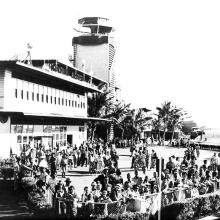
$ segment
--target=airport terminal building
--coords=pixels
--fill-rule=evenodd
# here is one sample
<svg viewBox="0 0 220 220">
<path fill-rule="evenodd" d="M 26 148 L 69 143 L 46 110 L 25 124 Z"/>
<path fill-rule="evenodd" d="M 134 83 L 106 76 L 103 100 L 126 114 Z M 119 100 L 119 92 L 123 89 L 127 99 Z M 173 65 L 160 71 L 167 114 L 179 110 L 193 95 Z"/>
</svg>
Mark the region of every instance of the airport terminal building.
<svg viewBox="0 0 220 220">
<path fill-rule="evenodd" d="M 107 82 L 97 77 L 92 76 L 78 69 L 55 60 L 31 60 L 31 62 L 9 61 L 0 61 L 0 138 L 1 142 L 0 151 L 0 157 L 4 158 L 9 157 L 10 153 L 19 154 L 26 144 L 36 145 L 43 144 L 46 149 L 51 148 L 61 148 L 69 143 L 78 145 L 87 139 L 87 128 L 86 123 L 90 120 L 101 120 L 96 118 L 89 118 L 87 114 L 87 94 L 90 92 L 102 92 L 99 87 Z"/>
</svg>

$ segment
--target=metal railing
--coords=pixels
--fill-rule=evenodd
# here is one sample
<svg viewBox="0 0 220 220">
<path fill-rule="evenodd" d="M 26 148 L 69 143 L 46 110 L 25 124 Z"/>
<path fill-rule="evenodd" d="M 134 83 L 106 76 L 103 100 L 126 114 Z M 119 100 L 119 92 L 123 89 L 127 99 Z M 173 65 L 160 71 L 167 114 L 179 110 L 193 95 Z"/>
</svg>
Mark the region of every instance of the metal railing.
<svg viewBox="0 0 220 220">
<path fill-rule="evenodd" d="M 182 201 L 187 199 L 199 197 L 205 195 L 193 194 L 193 187 L 182 187 L 180 188 L 175 188 L 169 189 L 160 193 L 149 194 L 145 194 L 141 196 L 135 196 L 131 198 L 126 198 L 126 202 L 118 201 L 106 203 L 89 201 L 85 202 L 78 201 L 74 199 L 58 198 L 54 198 L 54 193 L 52 189 L 48 188 L 47 198 L 48 202 L 55 210 L 58 215 L 65 215 L 63 216 L 70 215 L 78 215 L 82 216 L 89 215 L 96 216 L 103 215 L 103 216 L 123 214 L 127 211 L 134 212 L 148 212 L 153 214 L 157 211 L 162 207 L 169 205 L 173 203 Z M 220 193 L 219 185 L 216 183 L 213 190 L 215 192 L 219 191 Z"/>
<path fill-rule="evenodd" d="M 72 200 L 68 199 L 63 199 L 58 198 L 60 199 L 56 199 L 56 203 L 55 208 L 56 206 L 58 210 L 57 211 L 58 215 L 66 215 L 70 212 L 72 212 L 68 209 L 75 209 L 75 212 L 77 212 L 77 214 L 82 216 L 85 215 L 94 215 L 92 216 L 102 215 L 107 216 L 111 214 L 115 214 L 116 215 L 120 213 L 124 213 L 126 210 L 126 204 L 123 203 L 119 201 L 112 202 L 108 203 L 94 202 L 90 201 L 86 202 L 76 202 L 73 198 Z"/>
</svg>

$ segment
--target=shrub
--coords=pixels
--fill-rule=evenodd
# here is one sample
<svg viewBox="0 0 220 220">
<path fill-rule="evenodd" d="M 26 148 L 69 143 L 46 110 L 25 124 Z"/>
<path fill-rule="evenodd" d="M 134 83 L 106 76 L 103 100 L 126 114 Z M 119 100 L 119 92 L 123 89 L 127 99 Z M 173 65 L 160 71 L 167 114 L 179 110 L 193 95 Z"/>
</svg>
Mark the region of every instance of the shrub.
<svg viewBox="0 0 220 220">
<path fill-rule="evenodd" d="M 13 177 L 14 173 L 14 169 L 12 168 L 2 168 L 2 175 L 4 179 L 11 178 Z"/>
<path fill-rule="evenodd" d="M 23 177 L 21 180 L 21 182 L 23 189 L 29 191 L 33 190 L 33 188 L 35 184 L 35 179 L 32 177 Z"/>
<path fill-rule="evenodd" d="M 45 197 L 40 194 L 36 191 L 31 191 L 33 192 L 28 193 L 28 204 L 32 211 L 34 212 L 35 216 L 41 216 L 45 217 L 46 216 L 50 216 L 52 209 L 51 205 L 49 204 L 48 203 Z"/>
<path fill-rule="evenodd" d="M 162 219 L 188 220 L 207 216 L 211 214 L 216 213 L 220 211 L 220 192 L 214 192 L 216 193 L 208 194 L 194 198 L 188 199 L 180 202 L 176 202 L 167 206 L 163 207 L 161 211 L 161 215 Z M 154 218 L 156 219 L 158 214 L 157 212 Z"/>
<path fill-rule="evenodd" d="M 105 217 L 98 216 L 94 219 L 107 220 L 147 220 L 149 219 L 149 215 L 148 213 L 132 212 L 127 212 L 125 213 L 116 215 L 115 213 L 114 215 L 112 214 Z"/>
</svg>

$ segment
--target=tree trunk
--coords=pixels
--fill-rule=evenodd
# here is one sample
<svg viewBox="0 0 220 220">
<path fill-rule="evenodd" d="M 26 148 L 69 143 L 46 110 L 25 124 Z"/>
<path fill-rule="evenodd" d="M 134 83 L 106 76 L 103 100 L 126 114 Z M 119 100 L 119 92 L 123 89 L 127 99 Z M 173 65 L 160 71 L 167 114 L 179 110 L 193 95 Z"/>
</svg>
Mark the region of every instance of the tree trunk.
<svg viewBox="0 0 220 220">
<path fill-rule="evenodd" d="M 164 130 L 163 135 L 163 147 L 165 143 L 165 134 L 166 130 Z"/>
<path fill-rule="evenodd" d="M 158 144 L 160 147 L 161 143 L 160 131 L 159 129 L 158 137 L 158 141 L 160 142 Z"/>
<path fill-rule="evenodd" d="M 173 129 L 171 138 L 170 142 L 171 146 L 174 138 L 174 129 Z"/>
</svg>

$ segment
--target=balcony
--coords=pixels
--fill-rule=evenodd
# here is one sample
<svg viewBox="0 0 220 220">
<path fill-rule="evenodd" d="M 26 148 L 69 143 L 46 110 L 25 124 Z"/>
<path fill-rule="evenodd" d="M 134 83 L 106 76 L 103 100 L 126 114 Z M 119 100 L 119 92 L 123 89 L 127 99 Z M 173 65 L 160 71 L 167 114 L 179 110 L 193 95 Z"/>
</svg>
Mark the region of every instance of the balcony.
<svg viewBox="0 0 220 220">
<path fill-rule="evenodd" d="M 23 65 L 24 64 L 27 68 L 27 66 L 31 68 L 39 69 L 42 71 L 46 72 L 46 73 L 55 77 L 60 76 L 61 79 L 66 80 L 91 89 L 97 91 L 97 92 L 101 90 L 103 85 L 104 86 L 108 83 L 96 77 L 94 77 L 89 74 L 70 66 L 60 62 L 59 61 L 54 59 L 49 59 L 51 60 L 32 60 L 32 63 L 30 64 L 18 62 L 17 64 Z"/>
</svg>

